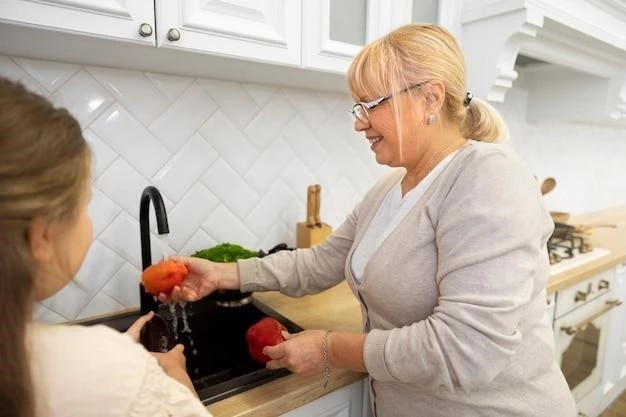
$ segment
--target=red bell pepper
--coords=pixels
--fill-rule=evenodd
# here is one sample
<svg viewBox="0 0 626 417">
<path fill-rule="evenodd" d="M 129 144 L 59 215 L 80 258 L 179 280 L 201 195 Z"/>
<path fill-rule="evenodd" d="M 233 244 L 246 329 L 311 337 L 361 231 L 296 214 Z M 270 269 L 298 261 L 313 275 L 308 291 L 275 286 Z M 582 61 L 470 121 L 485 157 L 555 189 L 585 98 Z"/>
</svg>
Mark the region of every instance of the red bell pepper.
<svg viewBox="0 0 626 417">
<path fill-rule="evenodd" d="M 249 353 L 253 359 L 261 363 L 265 364 L 272 359 L 262 353 L 263 349 L 267 346 L 273 346 L 279 344 L 285 340 L 280 331 L 287 330 L 280 322 L 273 318 L 269 317 L 265 317 L 250 327 L 246 334 L 246 339 Z"/>
</svg>

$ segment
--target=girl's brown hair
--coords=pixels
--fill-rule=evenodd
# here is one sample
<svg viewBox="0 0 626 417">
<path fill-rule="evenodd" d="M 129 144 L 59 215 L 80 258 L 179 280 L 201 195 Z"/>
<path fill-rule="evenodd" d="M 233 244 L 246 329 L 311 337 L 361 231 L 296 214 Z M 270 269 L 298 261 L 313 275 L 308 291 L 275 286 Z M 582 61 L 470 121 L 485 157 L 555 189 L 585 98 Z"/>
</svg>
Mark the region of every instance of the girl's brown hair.
<svg viewBox="0 0 626 417">
<path fill-rule="evenodd" d="M 446 29 L 435 25 L 417 24 L 409 24 L 401 27 L 367 45 L 355 58 L 348 71 L 349 88 L 355 101 L 370 100 L 407 89 L 419 84 L 425 86 L 421 88 L 410 88 L 409 93 L 414 94 L 427 89 L 429 81 L 438 80 L 445 85 L 445 95 L 441 117 L 449 123 L 457 125 L 464 137 L 481 141 L 494 142 L 508 137 L 508 131 L 499 113 L 489 104 L 478 98 L 473 98 L 467 107 L 465 102 L 467 91 L 464 59 L 457 41 Z M 394 106 L 398 126 L 399 112 L 396 101 L 392 101 Z"/>
<path fill-rule="evenodd" d="M 30 366 L 27 338 L 27 326 L 32 317 L 35 292 L 35 261 L 32 257 L 28 240 L 28 228 L 33 218 L 42 217 L 50 221 L 69 221 L 75 213 L 88 178 L 90 152 L 77 121 L 64 109 L 55 108 L 48 100 L 25 89 L 23 85 L 0 77 L 0 318 L 0 409 L 5 417 L 35 417 L 35 405 Z"/>
</svg>

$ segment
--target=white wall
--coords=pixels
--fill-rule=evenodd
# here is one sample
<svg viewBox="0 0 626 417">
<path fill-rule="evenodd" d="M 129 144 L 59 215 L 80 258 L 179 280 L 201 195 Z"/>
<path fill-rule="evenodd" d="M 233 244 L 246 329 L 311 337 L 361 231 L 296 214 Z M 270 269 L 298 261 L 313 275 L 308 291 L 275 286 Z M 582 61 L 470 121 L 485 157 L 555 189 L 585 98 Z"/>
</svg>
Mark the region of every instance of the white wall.
<svg viewBox="0 0 626 417">
<path fill-rule="evenodd" d="M 510 129 L 513 145 L 531 168 L 540 181 L 549 176 L 556 178 L 557 186 L 551 193 L 545 196 L 546 203 L 551 210 L 569 212 L 574 214 L 600 210 L 611 206 L 626 205 L 626 128 L 596 125 L 566 123 L 540 124 L 526 124 L 526 115 L 528 91 L 525 85 L 523 70 L 519 70 L 520 76 L 506 96 L 505 102 L 495 105 L 502 113 Z"/>
<path fill-rule="evenodd" d="M 295 245 L 296 223 L 305 220 L 306 186 L 316 183 L 322 184 L 322 219 L 336 228 L 384 169 L 377 165 L 363 136 L 353 131 L 350 99 L 346 96 L 328 93 L 146 73 L 0 56 L 0 75 L 21 80 L 30 88 L 48 97 L 56 104 L 68 107 L 80 122 L 95 154 L 93 174 L 93 198 L 90 205 L 95 237 L 84 264 L 75 281 L 36 308 L 36 317 L 45 322 L 66 321 L 138 305 L 138 287 L 141 265 L 138 214 L 140 194 L 145 186 L 152 184 L 162 191 L 169 216 L 170 233 L 163 243 L 165 252 L 187 254 L 223 242 L 237 243 L 253 249 L 268 249 L 281 242 Z M 153 259 L 161 256 L 161 244 L 155 236 L 153 240 Z M 152 231 L 156 221 L 151 213 Z"/>
</svg>

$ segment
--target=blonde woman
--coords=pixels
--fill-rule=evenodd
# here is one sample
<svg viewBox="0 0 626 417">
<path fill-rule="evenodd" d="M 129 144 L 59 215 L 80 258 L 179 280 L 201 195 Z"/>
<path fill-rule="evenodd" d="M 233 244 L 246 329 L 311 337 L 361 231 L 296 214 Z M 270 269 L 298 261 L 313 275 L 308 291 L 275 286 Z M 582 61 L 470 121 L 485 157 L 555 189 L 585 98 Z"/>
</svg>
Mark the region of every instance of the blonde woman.
<svg viewBox="0 0 626 417">
<path fill-rule="evenodd" d="M 86 208 L 90 197 L 90 151 L 77 122 L 65 109 L 54 108 L 46 99 L 25 90 L 22 85 L 0 78 L 0 317 L 0 415 L 7 417 L 65 417 L 69 416 L 146 417 L 173 417 L 210 416 L 196 396 L 186 370 L 181 345 L 167 353 L 151 355 L 137 341 L 141 327 L 150 319 L 150 315 L 142 317 L 124 334 L 102 326 L 89 327 L 60 325 L 50 326 L 31 322 L 34 303 L 58 292 L 70 281 L 81 265 L 92 239 L 92 225 Z"/>
<path fill-rule="evenodd" d="M 542 202 L 534 177 L 506 143 L 494 143 L 506 138 L 506 129 L 494 108 L 467 92 L 463 58 L 457 43 L 447 30 L 433 25 L 410 25 L 398 29 L 366 46 L 355 58 L 347 74 L 354 101 L 355 129 L 363 134 L 378 163 L 397 168 L 378 182 L 336 231 L 320 246 L 224 265 L 185 258 L 193 273 L 172 296 L 194 301 L 217 288 L 239 288 L 243 291 L 278 290 L 293 297 L 320 292 L 346 279 L 362 306 L 364 333 L 355 334 L 309 330 L 288 337 L 286 341 L 265 351 L 271 358 L 268 368 L 286 367 L 297 373 L 317 373 L 332 367 L 368 372 L 372 413 L 379 417 L 450 416 L 575 417 L 575 405 L 565 380 L 554 359 L 552 331 L 546 315 L 545 290 L 549 274 L 546 244 L 554 225 Z"/>
</svg>

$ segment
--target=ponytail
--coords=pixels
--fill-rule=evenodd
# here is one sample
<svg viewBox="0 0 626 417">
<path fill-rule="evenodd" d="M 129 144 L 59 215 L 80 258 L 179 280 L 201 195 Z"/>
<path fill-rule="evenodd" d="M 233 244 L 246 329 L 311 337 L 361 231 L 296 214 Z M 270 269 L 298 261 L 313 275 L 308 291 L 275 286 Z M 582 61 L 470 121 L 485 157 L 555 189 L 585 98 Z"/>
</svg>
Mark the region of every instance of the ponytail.
<svg viewBox="0 0 626 417">
<path fill-rule="evenodd" d="M 461 132 L 464 137 L 475 140 L 485 142 L 498 142 L 508 140 L 509 136 L 508 129 L 501 116 L 495 108 L 484 100 L 474 97 L 468 105 L 466 117 L 463 122 Z"/>
</svg>

